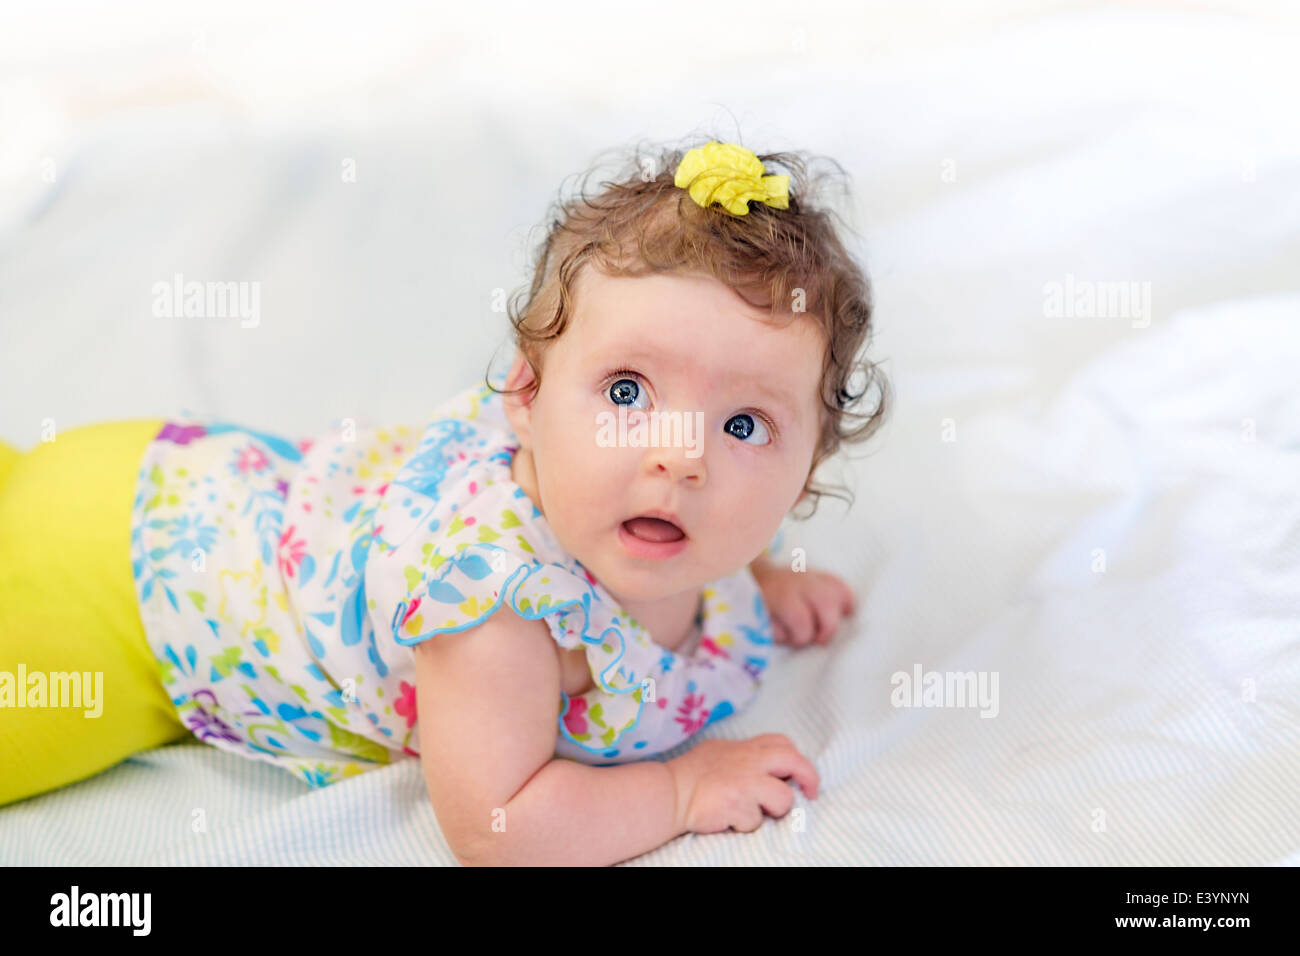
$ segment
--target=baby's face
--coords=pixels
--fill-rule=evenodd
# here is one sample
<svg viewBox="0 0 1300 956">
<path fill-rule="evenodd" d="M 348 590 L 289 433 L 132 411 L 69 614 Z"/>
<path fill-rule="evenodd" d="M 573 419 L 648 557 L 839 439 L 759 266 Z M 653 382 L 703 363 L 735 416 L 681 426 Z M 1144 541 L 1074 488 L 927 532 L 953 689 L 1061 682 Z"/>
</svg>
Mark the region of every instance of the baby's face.
<svg viewBox="0 0 1300 956">
<path fill-rule="evenodd" d="M 782 328 L 710 276 L 609 277 L 585 265 L 575 283 L 576 308 L 570 324 L 545 356 L 541 387 L 530 407 L 509 399 L 506 409 L 521 446 L 513 466 L 514 477 L 538 505 L 558 540 L 617 600 L 644 601 L 665 598 L 731 574 L 759 556 L 802 493 L 818 436 L 819 386 L 825 338 L 813 317 L 801 314 Z M 675 514 L 687 538 L 678 548 L 642 547 L 621 527 L 627 520 L 657 509 Z M 517 357 L 507 387 L 527 382 L 521 357 Z M 633 446 L 638 423 L 649 447 Z M 619 428 L 620 406 L 626 410 L 626 429 Z"/>
</svg>

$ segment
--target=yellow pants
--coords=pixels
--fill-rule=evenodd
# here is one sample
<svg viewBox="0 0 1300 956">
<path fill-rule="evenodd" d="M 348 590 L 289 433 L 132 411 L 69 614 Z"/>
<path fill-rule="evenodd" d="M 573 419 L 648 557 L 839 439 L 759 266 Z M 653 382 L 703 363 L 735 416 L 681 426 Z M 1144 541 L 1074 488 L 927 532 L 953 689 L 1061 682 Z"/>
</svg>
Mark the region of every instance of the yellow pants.
<svg viewBox="0 0 1300 956">
<path fill-rule="evenodd" d="M 163 686 L 141 624 L 130 563 L 130 517 L 138 469 L 145 447 L 163 425 L 159 420 L 113 422 L 70 429 L 24 454 L 0 441 L 0 806 L 87 778 L 134 754 L 188 736 Z M 82 685 L 91 694 L 95 674 L 103 674 L 97 717 L 88 706 L 54 706 L 53 684 L 71 672 L 89 676 Z M 31 704 L 34 680 L 46 686 L 43 706 L 16 706 L 18 694 Z M 27 688 L 17 686 L 20 673 L 26 674 Z"/>
</svg>

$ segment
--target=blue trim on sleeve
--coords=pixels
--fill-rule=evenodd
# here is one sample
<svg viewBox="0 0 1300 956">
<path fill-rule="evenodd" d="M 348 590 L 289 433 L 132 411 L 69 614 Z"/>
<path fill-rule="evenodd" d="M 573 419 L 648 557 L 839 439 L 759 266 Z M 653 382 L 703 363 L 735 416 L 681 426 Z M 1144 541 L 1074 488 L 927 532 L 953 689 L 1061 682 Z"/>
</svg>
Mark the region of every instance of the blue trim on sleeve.
<svg viewBox="0 0 1300 956">
<path fill-rule="evenodd" d="M 390 625 L 394 641 L 405 646 L 412 646 L 443 633 L 462 633 L 486 621 L 505 603 L 508 592 L 512 610 L 525 620 L 535 621 L 580 605 L 584 615 L 580 636 L 584 646 L 604 643 L 611 633 L 618 641 L 617 654 L 608 666 L 598 674 L 594 674 L 597 688 L 607 694 L 618 696 L 636 693 L 644 689 L 644 680 L 622 689 L 610 686 L 606 678 L 612 671 L 616 673 L 626 653 L 627 643 L 621 629 L 615 625 L 607 628 L 599 635 L 591 635 L 591 604 L 594 592 L 589 582 L 581 581 L 587 590 L 582 597 L 549 604 L 531 614 L 519 607 L 519 589 L 536 574 L 546 572 L 561 573 L 580 581 L 570 569 L 558 564 L 527 561 L 514 552 L 496 545 L 480 542 L 465 549 L 447 561 L 446 569 L 436 581 L 443 581 L 468 555 L 483 560 L 482 555 L 470 555 L 473 550 L 485 548 L 501 552 L 520 562 L 498 589 L 498 600 L 475 620 L 455 627 L 434 627 L 415 637 L 405 638 L 400 635 L 400 621 L 406 610 L 406 602 L 399 602 Z M 564 724 L 564 714 L 569 711 L 570 697 L 561 690 L 561 697 L 564 705 L 556 718 L 560 734 L 574 745 L 592 754 L 608 756 L 612 746 L 639 726 L 645 703 L 643 694 L 637 701 L 637 712 L 633 722 L 621 730 L 616 728 L 613 741 L 594 747 L 575 739 Z M 427 589 L 433 582 L 426 577 L 422 581 Z M 550 635 L 560 644 L 552 630 Z"/>
</svg>

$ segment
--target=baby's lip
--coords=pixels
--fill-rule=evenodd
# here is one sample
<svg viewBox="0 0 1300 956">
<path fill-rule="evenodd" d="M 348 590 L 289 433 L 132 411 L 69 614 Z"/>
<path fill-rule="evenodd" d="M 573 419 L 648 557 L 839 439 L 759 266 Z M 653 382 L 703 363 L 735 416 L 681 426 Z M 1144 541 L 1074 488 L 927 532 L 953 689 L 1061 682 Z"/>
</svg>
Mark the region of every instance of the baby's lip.
<svg viewBox="0 0 1300 956">
<path fill-rule="evenodd" d="M 680 518 L 675 514 L 671 512 L 659 509 L 655 509 L 639 513 L 625 520 L 625 521 L 640 517 L 655 518 L 666 521 L 677 527 L 685 538 L 689 536 Z"/>
</svg>

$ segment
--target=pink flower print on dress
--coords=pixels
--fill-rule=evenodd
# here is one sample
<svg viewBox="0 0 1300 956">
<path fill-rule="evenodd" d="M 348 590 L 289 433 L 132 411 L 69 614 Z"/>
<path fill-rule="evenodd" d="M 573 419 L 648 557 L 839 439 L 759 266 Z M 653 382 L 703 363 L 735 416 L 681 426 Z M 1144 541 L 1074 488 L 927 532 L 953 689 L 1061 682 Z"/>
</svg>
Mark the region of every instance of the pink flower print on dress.
<svg viewBox="0 0 1300 956">
<path fill-rule="evenodd" d="M 422 598 L 420 597 L 415 597 L 410 605 L 406 610 L 401 621 L 401 625 L 405 625 L 414 615 L 421 602 Z"/>
<path fill-rule="evenodd" d="M 407 717 L 407 729 L 412 728 L 417 719 L 416 687 L 403 680 L 400 685 L 402 696 L 394 702 L 393 707 L 398 714 Z"/>
<path fill-rule="evenodd" d="M 304 557 L 307 545 L 305 539 L 292 540 L 295 525 L 291 525 L 282 533 L 277 550 L 277 559 L 280 571 L 287 578 L 293 578 Z"/>
<path fill-rule="evenodd" d="M 715 656 L 719 656 L 729 660 L 730 656 L 723 648 L 714 641 L 712 637 L 706 635 L 701 637 L 701 647 Z"/>
<path fill-rule="evenodd" d="M 587 723 L 584 715 L 588 706 L 585 698 L 577 697 L 569 700 L 569 708 L 564 717 L 564 724 L 571 735 L 578 737 L 587 733 Z"/>
<path fill-rule="evenodd" d="M 683 736 L 690 736 L 707 724 L 709 716 L 709 711 L 703 707 L 705 701 L 704 694 L 688 693 L 678 711 L 679 715 L 675 720 L 683 726 Z M 699 708 L 699 714 L 692 717 L 691 713 Z"/>
<path fill-rule="evenodd" d="M 236 470 L 239 474 L 259 473 L 269 467 L 269 462 L 259 449 L 251 443 L 242 450 L 235 464 Z"/>
</svg>

